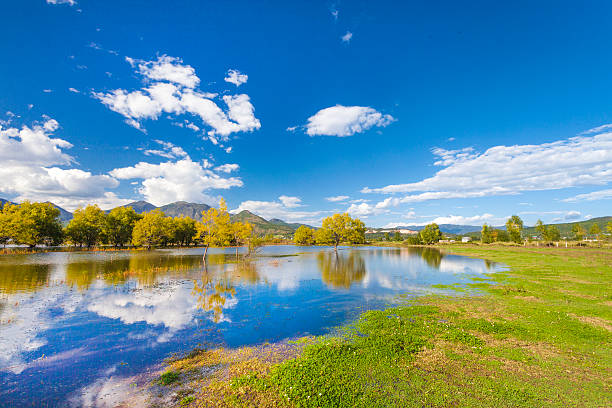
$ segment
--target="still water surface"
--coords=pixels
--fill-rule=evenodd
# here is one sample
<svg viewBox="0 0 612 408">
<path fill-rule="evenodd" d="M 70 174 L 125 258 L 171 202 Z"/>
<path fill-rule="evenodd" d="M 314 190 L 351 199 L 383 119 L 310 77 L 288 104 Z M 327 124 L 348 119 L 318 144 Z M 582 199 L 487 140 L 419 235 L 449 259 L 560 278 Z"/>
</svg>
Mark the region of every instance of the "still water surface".
<svg viewBox="0 0 612 408">
<path fill-rule="evenodd" d="M 233 251 L 211 250 L 205 267 L 202 261 L 202 249 L 161 250 L 146 252 L 74 252 L 0 256 L 0 400 L 3 406 L 96 406 L 103 396 L 105 379 L 132 376 L 159 363 L 171 353 L 183 353 L 199 345 L 211 347 L 222 345 L 232 347 L 279 341 L 300 336 L 325 334 L 334 326 L 349 322 L 365 310 L 383 307 L 398 300 L 398 295 L 411 296 L 434 291 L 432 284 L 466 283 L 471 277 L 498 270 L 499 266 L 483 260 L 443 254 L 434 249 L 410 248 L 342 248 L 336 256 L 331 248 L 273 246 L 264 248 L 258 257 L 249 262 L 236 262 Z"/>
</svg>

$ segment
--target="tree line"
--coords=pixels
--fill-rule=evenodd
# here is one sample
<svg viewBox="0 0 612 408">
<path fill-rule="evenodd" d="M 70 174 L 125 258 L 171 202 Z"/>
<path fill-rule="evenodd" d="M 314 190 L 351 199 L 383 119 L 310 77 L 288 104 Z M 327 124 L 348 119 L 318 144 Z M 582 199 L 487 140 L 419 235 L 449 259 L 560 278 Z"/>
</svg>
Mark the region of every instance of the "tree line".
<svg viewBox="0 0 612 408">
<path fill-rule="evenodd" d="M 90 248 L 101 245 L 108 245 L 116 247 L 132 246 L 149 248 L 174 245 L 187 246 L 194 244 L 204 245 L 207 249 L 211 246 L 238 246 L 253 245 L 257 239 L 253 234 L 252 224 L 240 222 L 231 222 L 225 201 L 221 199 L 219 209 L 212 208 L 202 213 L 202 221 L 197 221 L 187 216 L 169 217 L 158 209 L 138 215 L 132 207 L 118 207 L 107 213 L 94 204 L 77 209 L 69 223 L 64 228 L 60 220 L 60 211 L 50 203 L 39 203 L 26 201 L 20 204 L 5 203 L 0 212 L 0 245 L 10 243 L 32 247 L 39 245 L 56 246 L 63 244 Z"/>
</svg>

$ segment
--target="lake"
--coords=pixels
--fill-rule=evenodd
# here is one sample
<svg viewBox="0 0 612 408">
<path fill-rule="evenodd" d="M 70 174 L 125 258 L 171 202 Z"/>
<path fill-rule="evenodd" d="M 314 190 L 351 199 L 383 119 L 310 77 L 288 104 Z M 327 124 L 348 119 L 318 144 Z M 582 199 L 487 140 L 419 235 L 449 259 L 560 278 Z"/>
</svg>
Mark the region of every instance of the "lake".
<svg viewBox="0 0 612 408">
<path fill-rule="evenodd" d="M 416 295 L 443 291 L 430 285 L 469 283 L 470 278 L 499 270 L 501 266 L 483 260 L 444 254 L 433 248 L 383 248 L 373 247 L 339 248 L 337 257 L 331 247 L 267 246 L 252 261 L 236 261 L 234 250 L 211 249 L 205 265 L 202 260 L 202 249 L 168 249 L 151 251 L 63 252 L 0 256 L 0 400 L 3 406 L 96 406 L 103 396 L 105 379 L 133 376 L 159 364 L 172 353 L 185 353 L 197 346 L 212 347 L 218 346 L 235 347 L 328 333 L 333 327 L 350 322 L 365 310 L 381 308 Z"/>
</svg>

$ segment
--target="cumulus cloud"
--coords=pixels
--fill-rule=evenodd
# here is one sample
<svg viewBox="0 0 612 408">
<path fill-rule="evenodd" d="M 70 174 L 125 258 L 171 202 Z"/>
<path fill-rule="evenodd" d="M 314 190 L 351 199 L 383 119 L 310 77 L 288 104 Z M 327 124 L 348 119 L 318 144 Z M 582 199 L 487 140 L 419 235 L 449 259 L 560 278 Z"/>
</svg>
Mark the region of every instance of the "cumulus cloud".
<svg viewBox="0 0 612 408">
<path fill-rule="evenodd" d="M 242 84 L 246 83 L 248 79 L 248 75 L 244 74 L 239 71 L 234 69 L 230 69 L 229 71 L 228 69 L 227 75 L 224 79 L 225 82 L 232 83 L 237 86 L 239 86 Z"/>
<path fill-rule="evenodd" d="M 441 148 L 436 148 L 432 150 L 433 154 L 440 158 L 433 165 L 440 166 L 449 166 L 456 163 L 473 159 L 478 155 L 474 153 L 474 149 L 471 147 L 455 150 L 448 150 Z"/>
<path fill-rule="evenodd" d="M 396 120 L 390 115 L 384 115 L 370 107 L 337 105 L 320 110 L 316 114 L 309 118 L 305 126 L 307 135 L 314 136 L 321 135 L 343 137 L 349 136 L 363 132 L 373 127 L 385 127 Z"/>
<path fill-rule="evenodd" d="M 575 220 L 580 218 L 581 216 L 581 212 L 577 211 L 569 211 L 564 217 L 565 220 Z"/>
<path fill-rule="evenodd" d="M 60 127 L 56 120 L 49 118 L 43 123 L 29 127 L 0 129 L 0 181 L 0 191 L 3 195 L 16 196 L 13 200 L 20 201 L 26 200 L 43 201 L 48 200 L 68 209 L 74 209 L 82 202 L 104 204 L 120 205 L 130 201 L 121 199 L 106 189 L 118 187 L 119 182 L 112 177 L 107 175 L 95 175 L 90 172 L 75 168 L 64 169 L 58 166 L 72 166 L 75 159 L 63 151 L 73 145 L 65 140 L 50 135 Z"/>
<path fill-rule="evenodd" d="M 371 189 L 366 187 L 361 192 L 389 194 L 411 192 L 415 193 L 394 200 L 393 204 L 449 198 L 460 198 L 515 194 L 527 191 L 550 190 L 589 185 L 602 185 L 612 181 L 612 133 L 605 133 L 593 136 L 581 136 L 549 143 L 533 145 L 495 146 L 482 153 L 476 153 L 469 149 L 451 151 L 439 149 L 433 152 L 441 158 L 435 162 L 444 168 L 431 177 L 417 182 L 394 185 Z"/>
<path fill-rule="evenodd" d="M 194 88 L 199 85 L 200 79 L 196 76 L 194 68 L 189 65 L 185 65 L 180 58 L 162 55 L 155 61 L 148 61 L 133 59 L 127 56 L 125 60 L 141 74 L 141 75 L 150 80 L 157 81 L 166 81 L 178 84 L 188 88 Z"/>
<path fill-rule="evenodd" d="M 138 191 L 151 203 L 158 206 L 177 201 L 187 201 L 211 204 L 217 202 L 216 198 L 209 196 L 206 192 L 212 189 L 228 189 L 232 187 L 240 187 L 244 184 L 239 178 L 231 177 L 225 178 L 208 169 L 208 164 L 194 161 L 187 156 L 181 160 L 164 162 L 159 164 L 141 162 L 133 166 L 114 169 L 108 173 L 118 179 L 142 179 L 141 186 Z"/>
<path fill-rule="evenodd" d="M 225 141 L 231 133 L 250 132 L 261 128 L 260 121 L 254 116 L 254 108 L 247 94 L 225 95 L 221 98 L 226 106 L 224 111 L 215 100 L 218 94 L 202 92 L 196 89 L 200 82 L 193 67 L 186 65 L 178 58 L 163 55 L 154 61 L 145 61 L 125 58 L 143 78 L 145 85 L 142 89 L 130 91 L 123 89 L 117 89 L 107 92 L 94 92 L 93 96 L 110 109 L 124 116 L 128 124 L 143 131 L 142 120 L 157 120 L 162 114 L 175 115 L 189 114 L 200 119 L 203 125 L 209 127 L 208 136 L 216 145 L 219 137 Z M 187 121 L 187 127 L 199 131 L 200 127 Z"/>
<path fill-rule="evenodd" d="M 343 195 L 339 195 L 339 196 L 326 197 L 325 199 L 328 201 L 333 202 L 340 202 L 348 200 L 351 197 Z"/>
<path fill-rule="evenodd" d="M 214 169 L 217 171 L 226 173 L 230 173 L 238 170 L 239 169 L 239 165 L 237 164 L 225 164 L 218 166 Z"/>
<path fill-rule="evenodd" d="M 389 208 L 395 205 L 392 198 L 389 198 L 375 204 L 371 204 L 365 201 L 355 202 L 350 205 L 346 212 L 353 216 L 361 217 L 366 218 L 373 215 L 377 215 L 389 212 Z"/>
<path fill-rule="evenodd" d="M 153 140 L 162 147 L 159 149 L 150 149 L 144 150 L 144 155 L 154 155 L 170 159 L 179 158 L 188 156 L 186 152 L 182 148 L 171 143 L 160 140 Z"/>
<path fill-rule="evenodd" d="M 581 194 L 561 200 L 561 201 L 566 202 L 590 201 L 606 199 L 612 199 L 612 189 L 606 189 L 604 190 L 594 191 L 589 193 Z"/>
<path fill-rule="evenodd" d="M 342 42 L 344 42 L 349 43 L 353 36 L 353 33 L 349 31 L 347 31 L 341 38 Z"/>
<path fill-rule="evenodd" d="M 293 197 L 283 195 L 279 197 L 279 199 L 285 207 L 290 208 L 300 207 L 301 205 L 301 199 L 297 197 Z"/>
<path fill-rule="evenodd" d="M 280 196 L 278 202 L 274 201 L 253 201 L 251 200 L 242 202 L 237 208 L 231 211 L 233 213 L 238 213 L 244 210 L 248 211 L 267 219 L 278 218 L 288 222 L 298 222 L 315 224 L 320 221 L 317 217 L 322 213 L 319 211 L 312 212 L 306 211 L 295 211 L 293 208 L 300 206 L 301 200 L 296 197 Z"/>
</svg>

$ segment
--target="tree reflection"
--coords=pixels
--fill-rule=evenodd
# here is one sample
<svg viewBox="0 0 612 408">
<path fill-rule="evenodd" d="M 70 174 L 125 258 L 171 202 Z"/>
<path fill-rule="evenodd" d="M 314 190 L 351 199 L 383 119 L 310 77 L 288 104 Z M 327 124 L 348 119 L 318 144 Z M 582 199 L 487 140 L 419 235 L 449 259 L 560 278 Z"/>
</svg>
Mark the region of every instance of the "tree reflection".
<svg viewBox="0 0 612 408">
<path fill-rule="evenodd" d="M 197 306 L 206 311 L 213 311 L 213 320 L 216 324 L 222 320 L 224 307 L 229 300 L 235 297 L 236 293 L 236 284 L 241 282 L 252 283 L 259 281 L 259 274 L 255 262 L 246 262 L 230 263 L 226 262 L 224 254 L 212 255 L 208 254 L 207 260 L 204 264 L 204 270 L 202 274 L 201 281 L 194 281 L 194 286 L 192 291 L 192 295 L 197 296 Z M 213 266 L 212 271 L 209 271 L 209 266 Z"/>
<path fill-rule="evenodd" d="M 317 262 L 322 275 L 322 279 L 326 284 L 335 288 L 349 288 L 353 282 L 361 281 L 364 277 L 366 273 L 365 261 L 358 251 L 350 251 L 347 255 L 343 253 L 321 252 L 317 255 Z"/>
<path fill-rule="evenodd" d="M 6 264 L 0 265 L 0 294 L 11 294 L 17 292 L 33 292 L 49 284 L 50 270 L 50 265 L 46 264 L 25 264 Z"/>
<path fill-rule="evenodd" d="M 129 257 L 107 259 L 102 262 L 93 260 L 66 263 L 66 283 L 81 290 L 86 290 L 97 279 L 101 279 L 109 285 L 122 285 L 130 279 L 136 279 L 141 286 L 153 286 L 161 276 L 181 276 L 187 271 L 199 269 L 202 262 L 200 256 L 183 256 L 131 253 Z"/>
<path fill-rule="evenodd" d="M 421 257 L 428 265 L 434 268 L 439 269 L 442 259 L 444 258 L 444 254 L 440 250 L 432 248 L 413 248 Z"/>
</svg>

